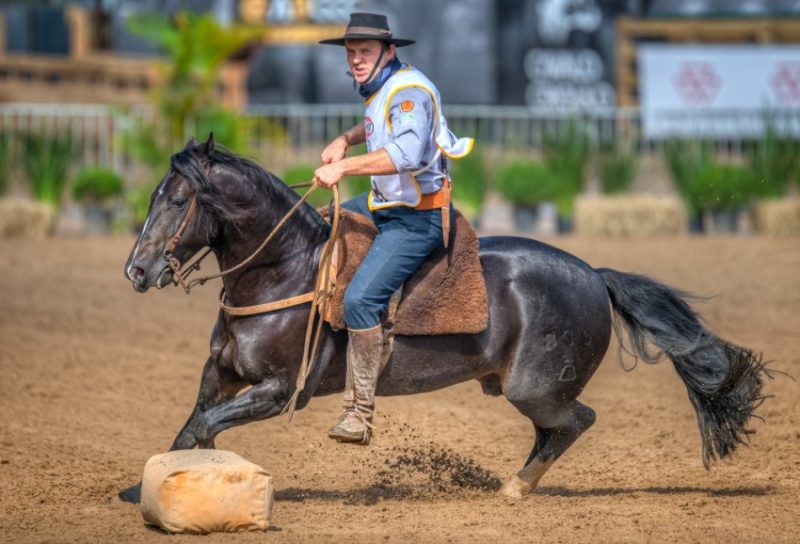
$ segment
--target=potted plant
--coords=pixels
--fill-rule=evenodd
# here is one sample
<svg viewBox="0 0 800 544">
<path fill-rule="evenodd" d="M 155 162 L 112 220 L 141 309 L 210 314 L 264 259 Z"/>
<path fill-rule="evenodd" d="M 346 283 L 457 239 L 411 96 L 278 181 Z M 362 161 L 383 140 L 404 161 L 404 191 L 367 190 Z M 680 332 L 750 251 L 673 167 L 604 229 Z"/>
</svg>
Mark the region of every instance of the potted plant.
<svg viewBox="0 0 800 544">
<path fill-rule="evenodd" d="M 630 190 L 635 175 L 635 159 L 634 154 L 620 146 L 615 141 L 601 147 L 596 158 L 596 166 L 601 185 L 602 193 L 608 195 L 624 193 Z"/>
<path fill-rule="evenodd" d="M 797 140 L 789 138 L 779 132 L 776 126 L 776 116 L 766 113 L 764 123 L 764 133 L 760 139 L 749 143 L 746 147 L 748 162 L 757 183 L 760 196 L 764 198 L 778 198 L 784 195 L 788 182 L 800 173 L 800 144 Z"/>
<path fill-rule="evenodd" d="M 562 130 L 554 133 L 550 132 L 544 134 L 544 163 L 558 182 L 554 186 L 555 191 L 554 198 L 559 214 L 559 231 L 563 232 L 571 229 L 571 220 L 575 199 L 582 189 L 584 180 L 584 172 L 588 160 L 590 143 L 588 134 L 585 128 L 576 119 L 570 119 Z"/>
<path fill-rule="evenodd" d="M 111 222 L 112 210 L 109 204 L 113 198 L 120 196 L 123 192 L 123 184 L 121 176 L 112 170 L 101 167 L 87 167 L 78 172 L 72 186 L 72 196 L 81 206 L 86 231 L 91 234 L 104 234 L 109 232 Z"/>
<path fill-rule="evenodd" d="M 63 191 L 67 178 L 67 173 L 72 157 L 72 149 L 71 138 L 67 135 L 62 136 L 31 133 L 21 137 L 22 149 L 22 163 L 33 198 L 39 202 L 51 207 L 55 212 L 62 201 Z"/>
<path fill-rule="evenodd" d="M 711 164 L 702 167 L 690 180 L 688 190 L 691 206 L 702 214 L 704 232 L 734 232 L 736 228 L 736 213 L 746 206 L 750 205 L 757 195 L 757 187 L 754 181 L 754 177 L 749 169 L 739 166 L 727 164 Z"/>
<path fill-rule="evenodd" d="M 697 186 L 693 190 L 691 186 L 698 172 L 713 162 L 713 146 L 709 141 L 672 139 L 665 142 L 663 150 L 665 161 L 676 189 L 683 199 L 690 215 L 689 230 L 693 232 L 703 232 L 703 220 L 701 211 L 696 200 Z"/>
<path fill-rule="evenodd" d="M 537 223 L 537 207 L 543 203 L 553 201 L 557 196 L 559 180 L 544 163 L 533 161 L 516 161 L 500 169 L 496 179 L 496 188 L 501 195 L 513 204 L 515 229 L 519 231 L 533 231 Z"/>
</svg>

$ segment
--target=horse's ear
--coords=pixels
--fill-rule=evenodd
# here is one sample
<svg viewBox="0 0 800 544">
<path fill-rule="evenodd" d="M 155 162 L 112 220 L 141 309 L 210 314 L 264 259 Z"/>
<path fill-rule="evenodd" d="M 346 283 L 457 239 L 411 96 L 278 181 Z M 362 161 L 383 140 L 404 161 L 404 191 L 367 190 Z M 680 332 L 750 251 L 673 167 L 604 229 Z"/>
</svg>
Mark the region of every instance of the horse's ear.
<svg viewBox="0 0 800 544">
<path fill-rule="evenodd" d="M 206 155 L 210 155 L 212 151 L 214 151 L 216 143 L 212 132 L 209 133 L 209 137 L 205 145 L 205 153 Z"/>
<path fill-rule="evenodd" d="M 185 149 L 189 149 L 195 147 L 197 144 L 197 142 L 193 136 L 191 137 L 190 137 L 185 147 Z"/>
</svg>

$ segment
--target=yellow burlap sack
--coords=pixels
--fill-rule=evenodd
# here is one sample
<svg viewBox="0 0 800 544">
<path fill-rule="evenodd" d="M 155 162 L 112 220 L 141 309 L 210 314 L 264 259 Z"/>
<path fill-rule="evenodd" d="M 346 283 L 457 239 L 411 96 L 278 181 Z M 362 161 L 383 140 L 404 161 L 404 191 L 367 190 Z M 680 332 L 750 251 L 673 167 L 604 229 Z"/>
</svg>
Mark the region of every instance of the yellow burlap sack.
<svg viewBox="0 0 800 544">
<path fill-rule="evenodd" d="M 262 468 L 229 451 L 219 450 L 179 450 L 151 457 L 145 467 L 142 481 L 141 498 L 142 513 L 146 522 L 172 533 L 236 532 L 250 530 L 266 530 L 270 524 L 272 512 L 273 488 L 271 476 Z"/>
</svg>

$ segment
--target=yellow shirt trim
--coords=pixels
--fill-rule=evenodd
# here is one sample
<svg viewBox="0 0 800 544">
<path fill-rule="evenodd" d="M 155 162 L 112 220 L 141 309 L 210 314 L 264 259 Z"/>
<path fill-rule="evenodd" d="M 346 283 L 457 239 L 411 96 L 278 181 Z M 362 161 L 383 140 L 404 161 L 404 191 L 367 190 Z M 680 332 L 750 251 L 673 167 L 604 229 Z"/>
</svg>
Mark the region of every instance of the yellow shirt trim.
<svg viewBox="0 0 800 544">
<path fill-rule="evenodd" d="M 438 125 L 439 117 L 439 108 L 434 94 L 429 88 L 424 85 L 416 83 L 402 85 L 393 90 L 388 96 L 386 100 L 385 113 L 388 128 L 391 132 L 392 128 L 390 113 L 391 100 L 395 94 L 402 90 L 409 88 L 420 88 L 426 91 L 431 97 L 434 107 L 434 126 L 432 132 L 435 136 Z"/>
<path fill-rule="evenodd" d="M 369 105 L 374 98 L 382 89 L 382 88 L 376 91 L 364 100 L 365 107 Z M 412 67 L 412 65 L 408 64 L 402 68 L 398 70 L 394 74 L 410 70 Z M 384 84 L 388 83 L 388 81 Z"/>
<path fill-rule="evenodd" d="M 434 125 L 432 133 L 434 134 L 434 142 L 440 150 L 441 148 L 435 140 L 439 119 L 439 107 L 435 95 L 432 90 L 423 84 L 415 83 L 399 86 L 391 91 L 386 100 L 385 115 L 388 128 L 391 132 L 392 126 L 390 115 L 391 100 L 393 96 L 402 90 L 409 88 L 420 88 L 426 91 L 431 97 L 434 107 Z M 403 206 L 413 208 L 419 205 L 422 199 L 422 192 L 416 177 L 410 172 L 405 172 L 412 180 L 418 196 L 415 203 L 397 202 L 376 205 L 373 200 L 373 193 L 371 190 L 368 196 L 368 208 L 372 211 L 397 206 Z M 472 140 L 469 149 L 463 155 L 453 156 L 442 150 L 445 155 L 451 158 L 460 158 L 469 154 L 472 150 L 474 140 Z M 410 70 L 412 66 L 408 65 L 397 72 Z M 367 105 L 378 92 L 376 92 L 368 98 Z M 398 175 L 403 175 L 403 173 L 398 173 Z"/>
<path fill-rule="evenodd" d="M 471 153 L 473 149 L 475 142 L 475 138 L 469 138 L 470 142 L 468 148 L 464 153 L 459 155 L 455 154 L 451 154 L 446 151 L 436 142 L 436 145 L 441 152 L 446 156 L 451 159 L 460 159 L 465 157 Z"/>
</svg>

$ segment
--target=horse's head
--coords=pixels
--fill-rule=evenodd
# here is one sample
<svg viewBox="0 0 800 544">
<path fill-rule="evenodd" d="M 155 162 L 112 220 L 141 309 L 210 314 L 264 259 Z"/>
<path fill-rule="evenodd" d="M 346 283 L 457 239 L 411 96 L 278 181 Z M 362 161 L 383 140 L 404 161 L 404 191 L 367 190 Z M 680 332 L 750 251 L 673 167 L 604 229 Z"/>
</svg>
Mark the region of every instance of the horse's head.
<svg viewBox="0 0 800 544">
<path fill-rule="evenodd" d="M 148 216 L 142 231 L 125 265 L 124 274 L 137 291 L 143 292 L 153 286 L 160 288 L 173 282 L 175 271 L 206 245 L 212 248 L 220 259 L 226 253 L 236 262 L 253 250 L 258 238 L 270 231 L 299 199 L 298 195 L 277 178 L 255 163 L 216 146 L 211 135 L 207 142 L 199 144 L 191 138 L 182 151 L 172 156 L 169 169 L 153 193 Z M 326 240 L 330 227 L 307 203 L 291 218 L 292 224 L 284 229 L 265 254 L 295 251 L 300 247 L 315 247 Z"/>
<path fill-rule="evenodd" d="M 207 199 L 212 186 L 209 180 L 210 158 L 215 145 L 212 135 L 206 143 L 198 145 L 194 138 L 190 139 L 183 151 L 172 156 L 170 168 L 152 194 L 147 219 L 125 265 L 124 274 L 138 292 L 144 292 L 153 286 L 160 288 L 172 283 L 174 275 L 167 260 L 170 256 L 183 264 L 209 242 L 214 232 L 213 219 L 197 199 L 202 192 Z"/>
</svg>

